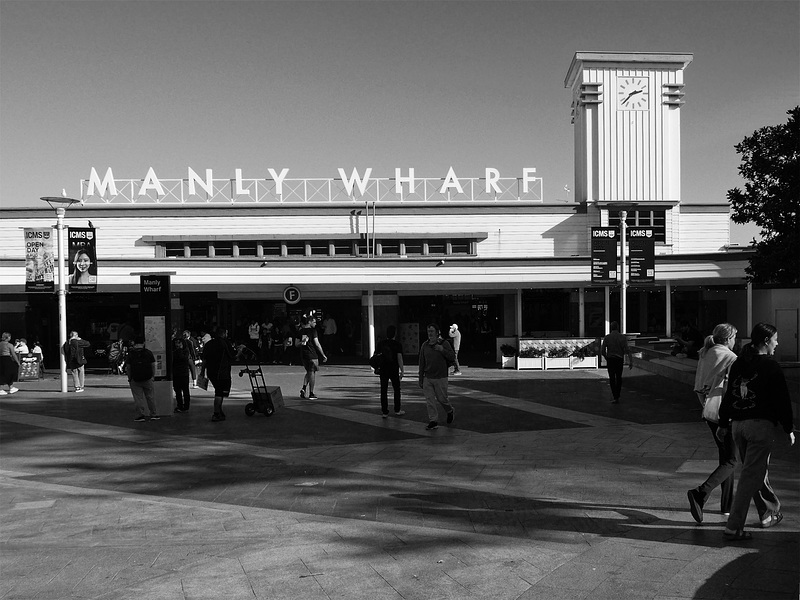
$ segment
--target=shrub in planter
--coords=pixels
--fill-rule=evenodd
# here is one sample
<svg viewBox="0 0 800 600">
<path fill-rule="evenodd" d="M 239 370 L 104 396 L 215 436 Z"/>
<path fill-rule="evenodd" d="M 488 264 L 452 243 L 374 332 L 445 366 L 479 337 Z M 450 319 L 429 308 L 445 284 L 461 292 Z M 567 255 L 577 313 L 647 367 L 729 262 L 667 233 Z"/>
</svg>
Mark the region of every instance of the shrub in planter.
<svg viewBox="0 0 800 600">
<path fill-rule="evenodd" d="M 500 347 L 501 354 L 505 357 L 513 357 L 517 355 L 517 349 L 509 344 L 502 344 Z"/>
</svg>

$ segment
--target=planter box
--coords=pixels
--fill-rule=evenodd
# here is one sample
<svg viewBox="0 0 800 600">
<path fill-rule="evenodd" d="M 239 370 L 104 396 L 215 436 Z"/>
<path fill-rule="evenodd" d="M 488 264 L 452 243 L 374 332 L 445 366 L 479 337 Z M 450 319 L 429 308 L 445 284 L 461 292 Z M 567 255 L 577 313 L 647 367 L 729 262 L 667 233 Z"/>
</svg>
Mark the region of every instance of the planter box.
<svg viewBox="0 0 800 600">
<path fill-rule="evenodd" d="M 501 355 L 501 368 L 506 369 L 514 369 L 516 366 L 516 357 L 512 356 L 510 357 Z"/>
<path fill-rule="evenodd" d="M 570 369 L 570 357 L 545 357 L 544 362 L 545 366 L 543 367 L 547 370 L 556 369 Z"/>
<path fill-rule="evenodd" d="M 591 368 L 598 369 L 598 356 L 593 356 L 591 357 L 584 357 L 582 360 L 578 357 L 570 357 L 570 368 L 574 369 Z"/>
<path fill-rule="evenodd" d="M 517 368 L 521 370 L 524 369 L 538 369 L 540 370 L 544 368 L 543 363 L 543 357 L 518 357 L 517 362 Z"/>
</svg>

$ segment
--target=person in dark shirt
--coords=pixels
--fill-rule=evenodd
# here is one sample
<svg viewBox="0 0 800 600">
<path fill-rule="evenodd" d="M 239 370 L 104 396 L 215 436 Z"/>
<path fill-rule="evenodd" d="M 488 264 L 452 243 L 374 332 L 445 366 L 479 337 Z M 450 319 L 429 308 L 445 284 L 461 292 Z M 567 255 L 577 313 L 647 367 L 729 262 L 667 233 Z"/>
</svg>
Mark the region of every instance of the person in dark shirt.
<svg viewBox="0 0 800 600">
<path fill-rule="evenodd" d="M 300 346 L 300 354 L 301 362 L 305 369 L 305 374 L 302 387 L 300 393 L 300 398 L 317 399 L 315 392 L 316 374 L 319 369 L 319 357 L 321 356 L 323 363 L 327 361 L 327 357 L 321 346 L 316 328 L 317 321 L 314 315 L 304 316 L 299 332 Z"/>
<path fill-rule="evenodd" d="M 610 324 L 610 333 L 604 337 L 601 346 L 601 354 L 606 361 L 612 395 L 612 403 L 619 403 L 622 385 L 622 376 L 625 356 L 628 357 L 629 365 L 629 369 L 633 369 L 633 357 L 628 342 L 627 337 L 619 332 L 619 324 L 615 321 Z"/>
<path fill-rule="evenodd" d="M 405 414 L 401 406 L 401 379 L 404 373 L 403 354 L 402 347 L 396 339 L 396 326 L 387 326 L 386 338 L 379 343 L 378 348 L 383 357 L 379 375 L 380 379 L 381 401 L 382 416 L 386 419 L 389 415 L 388 404 L 388 385 L 391 380 L 394 394 L 394 414 L 399 417 Z"/>
<path fill-rule="evenodd" d="M 751 341 L 731 366 L 728 377 L 729 383 L 720 407 L 717 438 L 721 440 L 732 429 L 733 438 L 739 452 L 742 468 L 731 511 L 724 532 L 726 538 L 733 541 L 747 540 L 753 537 L 744 529 L 751 497 L 756 506 L 762 528 L 772 527 L 782 521 L 781 504 L 769 481 L 768 466 L 771 453 L 781 439 L 788 439 L 790 445 L 794 444 L 792 407 L 786 380 L 781 368 L 772 356 L 778 344 L 778 331 L 772 324 L 758 323 L 751 332 Z"/>
<path fill-rule="evenodd" d="M 226 417 L 222 409 L 224 398 L 230 395 L 232 383 L 231 376 L 231 366 L 236 354 L 236 350 L 227 338 L 228 332 L 224 327 L 217 327 L 214 337 L 203 346 L 203 370 L 205 375 L 214 387 L 214 406 L 212 418 L 213 422 L 225 421 Z"/>
</svg>

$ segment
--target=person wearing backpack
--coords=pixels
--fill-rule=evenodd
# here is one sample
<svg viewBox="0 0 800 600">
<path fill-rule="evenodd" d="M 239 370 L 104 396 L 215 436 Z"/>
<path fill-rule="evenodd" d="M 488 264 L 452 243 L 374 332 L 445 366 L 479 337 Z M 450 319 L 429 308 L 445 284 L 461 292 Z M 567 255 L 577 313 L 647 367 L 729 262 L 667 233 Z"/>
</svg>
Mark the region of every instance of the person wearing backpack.
<svg viewBox="0 0 800 600">
<path fill-rule="evenodd" d="M 85 374 L 85 366 L 88 362 L 83 352 L 91 346 L 89 342 L 80 338 L 78 332 L 74 330 L 70 332 L 70 338 L 64 345 L 62 349 L 66 360 L 66 367 L 71 372 L 76 393 L 80 393 L 84 391 Z"/>
<path fill-rule="evenodd" d="M 401 407 L 401 379 L 404 373 L 402 345 L 396 339 L 396 327 L 392 325 L 386 329 L 386 338 L 377 345 L 382 357 L 379 373 L 380 380 L 381 406 L 383 418 L 388 418 L 389 414 L 388 405 L 388 385 L 391 380 L 394 394 L 394 416 L 401 416 L 405 414 Z"/>
<path fill-rule="evenodd" d="M 125 369 L 133 397 L 137 415 L 133 420 L 139 422 L 148 420 L 145 414 L 146 409 L 150 420 L 159 420 L 160 417 L 156 414 L 154 391 L 155 358 L 152 352 L 145 347 L 145 340 L 143 336 L 137 334 L 134 338 L 134 345 L 128 352 Z"/>
</svg>

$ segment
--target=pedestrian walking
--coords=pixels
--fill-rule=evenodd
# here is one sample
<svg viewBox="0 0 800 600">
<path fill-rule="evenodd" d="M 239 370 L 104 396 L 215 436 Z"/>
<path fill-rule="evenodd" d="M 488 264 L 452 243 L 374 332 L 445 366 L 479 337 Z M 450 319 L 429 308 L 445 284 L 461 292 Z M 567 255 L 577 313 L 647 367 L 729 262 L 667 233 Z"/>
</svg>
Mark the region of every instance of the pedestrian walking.
<svg viewBox="0 0 800 600">
<path fill-rule="evenodd" d="M 184 330 L 182 333 L 185 348 L 188 352 L 189 356 L 189 368 L 192 381 L 192 387 L 197 388 L 197 371 L 200 361 L 200 346 L 198 340 L 193 336 L 189 330 Z"/>
<path fill-rule="evenodd" d="M 734 471 L 736 459 L 736 450 L 730 430 L 724 435 L 722 440 L 717 439 L 720 404 L 728 385 L 728 370 L 737 357 L 732 350 L 736 340 L 737 328 L 728 323 L 723 323 L 716 326 L 711 335 L 707 336 L 700 352 L 694 389 L 703 408 L 703 417 L 711 432 L 718 449 L 718 465 L 705 482 L 696 488 L 688 490 L 687 495 L 691 514 L 698 523 L 703 522 L 703 510 L 710 494 L 719 485 L 721 490 L 720 513 L 729 516 L 733 500 L 734 484 Z"/>
<path fill-rule="evenodd" d="M 125 370 L 133 398 L 136 414 L 134 421 L 140 422 L 148 420 L 156 420 L 160 418 L 156 413 L 154 393 L 155 357 L 151 351 L 145 347 L 145 338 L 140 335 L 135 335 L 133 339 L 133 347 L 129 349 L 125 365 Z"/>
<path fill-rule="evenodd" d="M 601 355 L 605 358 L 609 377 L 609 382 L 612 393 L 612 403 L 619 403 L 622 385 L 622 375 L 625 357 L 628 357 L 629 365 L 629 369 L 633 369 L 633 357 L 628 342 L 627 337 L 619 332 L 619 323 L 615 321 L 610 324 L 610 333 L 604 337 L 601 346 Z"/>
<path fill-rule="evenodd" d="M 190 391 L 189 387 L 191 368 L 193 362 L 191 349 L 188 340 L 182 337 L 173 339 L 172 360 L 171 365 L 172 369 L 172 384 L 176 399 L 176 408 L 173 410 L 177 413 L 188 412 L 190 405 Z"/>
<path fill-rule="evenodd" d="M 772 357 L 778 344 L 778 331 L 774 325 L 762 322 L 755 325 L 750 336 L 751 341 L 730 368 L 728 386 L 720 407 L 717 438 L 722 440 L 731 428 L 742 466 L 738 483 L 724 533 L 725 538 L 734 541 L 750 540 L 753 536 L 744 529 L 751 498 L 756 506 L 761 527 L 769 528 L 782 522 L 781 504 L 769 481 L 768 468 L 771 451 L 787 438 L 790 445 L 794 444 L 792 407 L 787 384 L 782 369 Z"/>
<path fill-rule="evenodd" d="M 457 324 L 451 324 L 449 331 L 449 336 L 455 356 L 453 370 L 453 375 L 461 375 L 460 365 L 458 360 L 458 356 L 462 339 L 462 334 Z"/>
<path fill-rule="evenodd" d="M 62 351 L 66 359 L 66 366 L 72 375 L 74 387 L 74 392 L 81 393 L 84 391 L 85 377 L 85 366 L 88 362 L 85 356 L 85 351 L 92 345 L 87 341 L 79 337 L 78 331 L 70 331 L 70 338 L 63 346 Z"/>
<path fill-rule="evenodd" d="M 439 404 L 446 410 L 446 423 L 451 424 L 454 419 L 454 409 L 448 398 L 448 378 L 449 364 L 455 360 L 455 354 L 449 343 L 442 339 L 439 328 L 436 324 L 429 324 L 426 329 L 428 338 L 426 342 L 422 344 L 419 357 L 419 385 L 422 389 L 426 400 L 429 421 L 426 430 L 434 430 L 438 428 Z"/>
<path fill-rule="evenodd" d="M 14 344 L 11 343 L 11 334 L 4 331 L 0 337 L 0 386 L 4 386 L 8 389 L 0 389 L 0 395 L 14 394 L 20 390 L 12 385 L 17 381 L 20 367 L 19 359 L 14 349 Z"/>
<path fill-rule="evenodd" d="M 327 361 L 327 357 L 320 343 L 316 328 L 316 319 L 314 315 L 304 316 L 299 332 L 300 338 L 300 346 L 301 362 L 305 369 L 305 373 L 302 387 L 299 394 L 301 398 L 316 399 L 318 398 L 315 392 L 316 374 L 319 369 L 319 358 L 321 357 L 323 363 Z"/>
<path fill-rule="evenodd" d="M 224 398 L 229 396 L 232 387 L 231 372 L 231 366 L 236 354 L 236 350 L 227 337 L 229 332 L 223 327 L 216 327 L 215 336 L 206 343 L 203 348 L 203 372 L 214 387 L 214 406 L 211 421 L 216 422 L 224 421 L 226 417 L 222 409 Z"/>
<path fill-rule="evenodd" d="M 392 325 L 386 329 L 386 338 L 379 343 L 378 350 L 383 357 L 379 372 L 380 382 L 380 394 L 382 414 L 385 419 L 389 416 L 388 401 L 388 386 L 390 381 L 393 389 L 394 412 L 395 416 L 401 416 L 405 414 L 401 405 L 401 380 L 404 374 L 404 370 L 402 346 L 396 339 L 396 327 Z"/>
<path fill-rule="evenodd" d="M 336 321 L 330 313 L 327 313 L 322 323 L 323 329 L 323 339 L 325 348 L 332 354 L 336 352 L 341 353 L 341 349 L 338 340 L 338 329 Z"/>
</svg>

